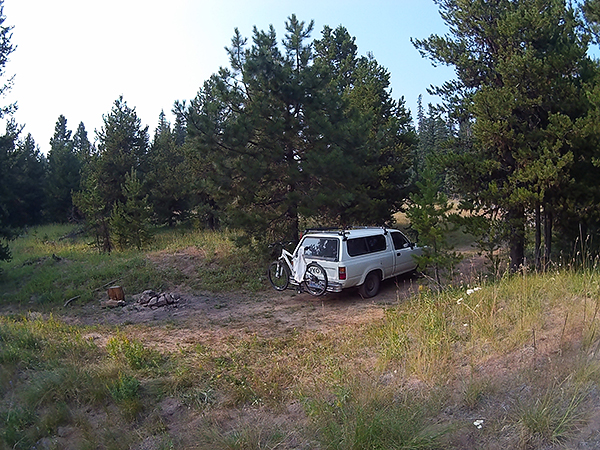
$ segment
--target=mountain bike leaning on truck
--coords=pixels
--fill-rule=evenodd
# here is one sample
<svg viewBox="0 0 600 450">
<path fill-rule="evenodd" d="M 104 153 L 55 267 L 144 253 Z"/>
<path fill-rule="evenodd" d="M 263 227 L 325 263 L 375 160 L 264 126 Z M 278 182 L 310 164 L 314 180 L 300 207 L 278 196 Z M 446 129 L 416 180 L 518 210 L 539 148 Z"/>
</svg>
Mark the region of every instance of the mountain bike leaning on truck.
<svg viewBox="0 0 600 450">
<path fill-rule="evenodd" d="M 308 263 L 308 265 L 303 264 L 303 248 L 298 248 L 296 257 L 286 250 L 284 242 L 279 242 L 271 245 L 270 247 L 281 247 L 281 254 L 277 260 L 271 263 L 268 269 L 268 277 L 271 284 L 277 291 L 284 291 L 291 284 L 305 290 L 314 296 L 318 296 L 322 295 L 326 292 L 328 283 L 326 271 L 322 266 L 315 262 Z M 303 273 L 297 273 L 297 270 L 303 271 Z M 302 265 L 306 265 L 304 271 Z"/>
</svg>

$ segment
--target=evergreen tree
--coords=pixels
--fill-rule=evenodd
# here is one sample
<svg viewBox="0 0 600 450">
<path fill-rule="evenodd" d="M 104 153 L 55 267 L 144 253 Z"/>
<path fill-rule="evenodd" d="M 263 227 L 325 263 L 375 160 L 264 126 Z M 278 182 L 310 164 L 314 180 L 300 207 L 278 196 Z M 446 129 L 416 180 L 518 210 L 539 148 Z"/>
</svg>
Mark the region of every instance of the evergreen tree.
<svg viewBox="0 0 600 450">
<path fill-rule="evenodd" d="M 98 172 L 95 168 L 97 164 L 97 158 L 93 158 L 84 168 L 82 180 L 82 190 L 73 195 L 73 202 L 84 217 L 87 230 L 93 236 L 95 246 L 99 251 L 110 253 L 114 246 L 111 236 L 110 221 L 113 206 L 106 203 L 98 187 Z"/>
<path fill-rule="evenodd" d="M 179 123 L 172 131 L 171 125 L 166 119 L 165 112 L 161 112 L 158 125 L 155 132 L 153 141 L 150 147 L 148 155 L 148 173 L 146 177 L 147 189 L 149 193 L 149 201 L 154 211 L 155 217 L 158 223 L 172 225 L 178 221 L 186 219 L 190 204 L 190 192 L 188 171 L 184 159 L 183 143 L 177 135 L 181 132 Z"/>
<path fill-rule="evenodd" d="M 110 252 L 114 246 L 111 227 L 111 217 L 116 204 L 127 205 L 127 191 L 124 187 L 124 183 L 131 178 L 132 171 L 136 173 L 136 182 L 144 182 L 142 176 L 138 179 L 138 174 L 143 174 L 147 170 L 148 128 L 141 126 L 141 122 L 134 109 L 129 107 L 121 96 L 115 102 L 109 114 L 103 117 L 104 125 L 98 133 L 99 144 L 97 153 L 90 153 L 88 162 L 84 166 L 83 175 L 83 190 L 75 196 L 74 202 L 84 216 L 88 227 L 94 234 L 97 246 L 101 251 Z M 138 226 L 136 221 L 133 226 Z"/>
<path fill-rule="evenodd" d="M 286 23 L 286 32 L 281 53 L 273 26 L 266 32 L 255 29 L 252 46 L 236 31 L 229 52 L 231 69 L 223 69 L 208 80 L 190 106 L 187 119 L 191 150 L 190 155 L 196 178 L 202 181 L 207 197 L 216 203 L 215 211 L 253 237 L 276 239 L 297 239 L 301 218 L 330 224 L 385 223 L 401 203 L 405 194 L 409 149 L 414 141 L 408 115 L 402 102 L 394 102 L 389 95 L 389 73 L 371 57 L 357 58 L 354 41 L 341 26 L 336 32 L 326 27 L 322 41 L 308 42 L 313 26 L 291 16 Z"/>
<path fill-rule="evenodd" d="M 182 147 L 185 143 L 187 132 L 186 116 L 186 112 L 187 108 L 186 101 L 175 101 L 172 111 L 176 118 L 175 123 L 173 129 L 173 133 L 175 137 L 175 143 L 177 147 Z"/>
<path fill-rule="evenodd" d="M 77 156 L 79 160 L 82 164 L 89 160 L 90 156 L 93 151 L 93 147 L 88 138 L 88 135 L 83 122 L 80 122 L 72 140 L 73 147 L 73 151 Z"/>
<path fill-rule="evenodd" d="M 151 237 L 149 222 L 151 210 L 148 200 L 148 196 L 143 193 L 142 184 L 138 178 L 134 169 L 127 175 L 122 186 L 123 194 L 126 199 L 125 203 L 118 202 L 113 208 L 110 220 L 110 224 L 116 246 L 121 249 L 125 249 L 131 247 L 135 247 L 139 250 L 151 241 Z"/>
<path fill-rule="evenodd" d="M 434 170 L 442 177 L 443 169 L 439 167 L 443 158 L 448 151 L 449 141 L 452 135 L 451 128 L 443 117 L 443 113 L 429 104 L 427 114 L 424 112 L 422 104 L 422 96 L 419 96 L 418 105 L 418 142 L 414 155 L 413 169 L 414 173 L 413 178 L 420 181 L 424 172 L 429 169 Z M 445 179 L 442 187 L 445 191 L 449 190 Z"/>
<path fill-rule="evenodd" d="M 109 114 L 103 117 L 103 125 L 98 134 L 98 150 L 99 156 L 96 167 L 98 182 L 98 188 L 105 202 L 112 207 L 118 201 L 124 204 L 126 200 L 123 193 L 122 186 L 126 175 L 130 173 L 132 169 L 138 172 L 142 180 L 146 170 L 147 156 L 149 138 L 148 133 L 148 127 L 142 127 L 141 122 L 134 108 L 130 108 L 121 96 L 115 101 Z"/>
<path fill-rule="evenodd" d="M 0 79 L 5 79 L 6 75 L 6 64 L 8 63 L 10 55 L 12 54 L 16 47 L 11 43 L 13 26 L 9 26 L 5 24 L 6 20 L 6 16 L 4 14 L 4 0 L 0 0 Z M 17 108 L 17 104 L 15 103 L 0 107 L 0 118 L 10 116 Z M 4 84 L 0 86 L 0 97 L 4 97 L 10 90 L 13 84 L 14 75 L 6 80 Z"/>
<path fill-rule="evenodd" d="M 319 103 L 328 105 L 328 121 L 321 120 L 322 110 L 315 109 L 312 130 L 324 145 L 315 152 L 315 170 L 319 173 L 319 165 L 322 161 L 323 179 L 330 179 L 333 186 L 338 187 L 324 196 L 326 210 L 331 217 L 329 221 L 340 225 L 363 224 L 380 225 L 391 221 L 393 212 L 399 210 L 409 190 L 409 169 L 412 150 L 416 142 L 416 136 L 411 126 L 411 119 L 402 99 L 398 101 L 392 100 L 389 88 L 389 72 L 377 63 L 373 56 L 357 57 L 357 49 L 353 39 L 344 27 L 340 26 L 334 30 L 325 27 L 322 39 L 315 41 L 315 71 L 320 79 L 328 80 L 327 87 L 321 91 L 324 99 Z M 317 188 L 318 193 L 327 192 L 326 182 Z M 327 136 L 326 141 L 319 136 Z"/>
<path fill-rule="evenodd" d="M 11 122 L 9 121 L 7 127 L 7 131 L 4 136 L 0 136 L 0 262 L 10 260 L 11 255 L 9 250 L 7 241 L 12 238 L 13 234 L 12 228 L 10 223 L 11 215 L 9 204 L 11 200 L 11 181 L 12 175 L 10 172 L 11 164 L 10 159 L 15 140 L 18 134 L 9 130 Z M 6 74 L 6 65 L 15 48 L 11 43 L 12 33 L 12 26 L 5 25 L 6 17 L 4 14 L 4 0 L 0 0 L 0 78 L 4 78 Z M 14 103 L 9 105 L 0 107 L 0 118 L 4 117 L 12 112 L 16 109 L 16 104 Z M 0 96 L 6 95 L 12 86 L 12 76 L 0 88 Z"/>
<path fill-rule="evenodd" d="M 47 163 L 46 159 L 29 133 L 24 140 L 17 140 L 16 147 L 10 156 L 11 163 L 8 168 L 12 171 L 12 175 L 9 179 L 9 189 L 13 193 L 8 201 L 9 225 L 17 228 L 39 224 L 43 221 L 43 206 L 46 200 L 44 186 L 47 169 Z M 15 138 L 11 131 L 7 131 L 6 137 L 8 141 Z"/>
<path fill-rule="evenodd" d="M 14 166 L 14 154 L 16 135 L 8 126 L 6 133 L 0 137 L 0 261 L 8 261 L 11 257 L 8 241 L 14 236 L 14 227 L 12 221 L 12 208 L 15 196 L 14 189 L 14 179 L 15 175 Z"/>
<path fill-rule="evenodd" d="M 472 113 L 471 139 L 463 154 L 457 155 L 451 164 L 462 197 L 479 212 L 486 213 L 497 207 L 506 226 L 512 270 L 517 270 L 524 262 L 527 215 L 539 209 L 545 216 L 547 239 L 551 239 L 553 218 L 559 210 L 562 197 L 566 189 L 575 150 L 565 130 L 585 113 L 585 101 L 582 86 L 588 65 L 586 38 L 579 33 L 580 27 L 574 10 L 562 0 L 498 0 L 491 2 L 465 2 L 454 0 L 437 0 L 442 17 L 452 32 L 452 36 L 434 36 L 413 42 L 422 53 L 437 62 L 455 66 L 459 79 L 453 84 L 448 84 L 438 91 L 455 100 L 457 92 L 461 97 L 455 117 L 464 117 L 465 112 Z"/>
<path fill-rule="evenodd" d="M 447 197 L 441 190 L 442 184 L 438 176 L 429 168 L 423 173 L 422 180 L 416 182 L 417 191 L 410 195 L 406 215 L 410 219 L 411 227 L 417 233 L 419 245 L 424 246 L 423 254 L 416 258 L 421 271 L 427 269 L 432 271 L 432 278 L 436 283 L 438 287 L 442 287 L 443 277 L 450 278 L 453 274 L 453 269 L 461 258 L 456 252 L 452 251 L 452 246 L 447 242 L 447 237 L 452 225 L 451 205 Z"/>
<path fill-rule="evenodd" d="M 55 132 L 50 141 L 50 150 L 48 154 L 48 167 L 47 190 L 48 202 L 47 209 L 48 219 L 52 221 L 63 222 L 74 218 L 72 194 L 80 189 L 80 180 L 81 160 L 74 146 L 74 142 L 71 138 L 71 131 L 67 129 L 67 119 L 61 114 L 56 123 Z"/>
</svg>

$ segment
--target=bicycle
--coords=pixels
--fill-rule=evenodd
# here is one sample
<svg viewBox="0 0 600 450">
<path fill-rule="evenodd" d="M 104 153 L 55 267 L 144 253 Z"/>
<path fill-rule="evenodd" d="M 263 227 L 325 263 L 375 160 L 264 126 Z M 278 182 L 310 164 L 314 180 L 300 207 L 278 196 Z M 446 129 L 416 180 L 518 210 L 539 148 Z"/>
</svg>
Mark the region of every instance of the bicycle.
<svg viewBox="0 0 600 450">
<path fill-rule="evenodd" d="M 299 251 L 299 257 L 295 258 L 291 253 L 286 250 L 284 243 L 275 243 L 269 247 L 280 246 L 282 250 L 280 257 L 275 261 L 271 263 L 268 269 L 268 277 L 271 284 L 276 291 L 283 291 L 287 289 L 290 284 L 297 286 L 300 290 L 304 289 L 314 296 L 321 296 L 326 292 L 328 283 L 327 275 L 325 269 L 316 262 L 312 262 L 306 265 L 306 269 L 301 277 L 297 273 L 293 261 L 297 258 L 297 266 L 301 266 L 300 259 L 305 256 Z"/>
</svg>

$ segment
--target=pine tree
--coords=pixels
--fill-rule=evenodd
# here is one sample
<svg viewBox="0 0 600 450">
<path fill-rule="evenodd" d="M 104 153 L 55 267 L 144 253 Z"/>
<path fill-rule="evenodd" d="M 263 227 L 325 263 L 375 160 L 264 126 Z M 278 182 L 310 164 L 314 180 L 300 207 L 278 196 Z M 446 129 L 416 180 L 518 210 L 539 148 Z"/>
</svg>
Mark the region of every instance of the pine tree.
<svg viewBox="0 0 600 450">
<path fill-rule="evenodd" d="M 15 232 L 15 228 L 12 222 L 12 207 L 15 195 L 14 190 L 15 185 L 14 154 L 16 135 L 8 126 L 6 133 L 0 137 L 0 261 L 9 261 L 11 257 L 8 241 L 13 238 Z"/>
<path fill-rule="evenodd" d="M 456 252 L 452 251 L 452 247 L 447 240 L 448 233 L 452 228 L 452 206 L 447 197 L 442 191 L 442 183 L 440 179 L 431 169 L 427 169 L 422 175 L 422 181 L 416 181 L 417 190 L 410 195 L 406 214 L 410 221 L 412 229 L 416 231 L 419 244 L 424 247 L 423 254 L 416 259 L 420 270 L 431 270 L 433 279 L 440 288 L 443 284 L 443 277 L 452 278 L 454 268 L 461 258 Z"/>
<path fill-rule="evenodd" d="M 74 147 L 74 142 L 71 138 L 71 131 L 67 129 L 67 119 L 61 114 L 56 123 L 55 132 L 50 141 L 50 150 L 48 154 L 48 167 L 47 190 L 48 201 L 47 208 L 48 220 L 52 221 L 63 222 L 74 218 L 72 194 L 80 189 L 80 182 L 81 160 Z"/>
<path fill-rule="evenodd" d="M 160 224 L 172 225 L 187 218 L 191 202 L 190 197 L 190 183 L 182 145 L 178 145 L 178 141 L 181 142 L 178 136 L 180 124 L 172 130 L 171 125 L 166 119 L 165 112 L 161 112 L 158 125 L 155 132 L 153 141 L 148 151 L 148 172 L 146 176 L 147 189 L 149 193 L 149 201 L 154 212 L 156 221 Z"/>
<path fill-rule="evenodd" d="M 93 151 L 93 147 L 88 138 L 88 135 L 83 122 L 80 122 L 72 140 L 73 146 L 73 150 L 82 164 L 89 160 L 90 156 Z"/>
<path fill-rule="evenodd" d="M 11 183 L 10 162 L 12 149 L 14 149 L 14 143 L 18 134 L 10 130 L 11 122 L 9 121 L 7 127 L 7 131 L 4 136 L 0 136 L 0 261 L 8 261 L 11 257 L 7 241 L 12 238 L 13 232 L 10 221 L 11 217 L 11 213 L 9 205 L 11 198 Z M 15 48 L 11 43 L 12 33 L 12 26 L 5 25 L 6 17 L 4 14 L 4 1 L 0 0 L 0 78 L 4 78 L 6 74 L 6 65 Z M 16 104 L 14 103 L 9 105 L 0 107 L 0 118 L 7 116 L 16 109 Z M 4 85 L 0 87 L 0 95 L 6 95 L 11 88 L 13 78 L 9 78 Z"/>
<path fill-rule="evenodd" d="M 23 139 L 17 141 L 12 157 L 12 163 L 8 168 L 14 173 L 9 185 L 12 192 L 12 199 L 9 203 L 10 224 L 15 227 L 22 227 L 40 224 L 43 220 L 43 208 L 46 198 L 44 188 L 47 169 L 47 162 L 30 133 Z M 11 140 L 10 133 L 7 138 Z"/>
<path fill-rule="evenodd" d="M 0 78 L 4 79 L 6 75 L 6 66 L 9 60 L 9 58 L 16 48 L 11 42 L 13 26 L 9 26 L 5 24 L 6 18 L 4 14 L 4 0 L 0 0 Z M 10 115 L 16 111 L 17 107 L 16 102 L 14 103 L 0 107 L 0 119 Z M 4 85 L 0 86 L 0 97 L 5 96 L 13 86 L 14 74 L 5 81 Z"/>
<path fill-rule="evenodd" d="M 132 176 L 132 171 L 136 173 L 136 182 L 144 183 L 142 175 L 148 168 L 147 156 L 148 140 L 148 127 L 142 127 L 134 108 L 130 108 L 121 96 L 115 102 L 109 114 L 103 117 L 104 124 L 98 135 L 99 143 L 98 152 L 91 152 L 83 170 L 83 190 L 75 196 L 74 202 L 84 216 L 89 229 L 94 235 L 97 247 L 100 251 L 110 252 L 114 245 L 111 227 L 111 217 L 116 204 L 127 205 L 127 189 L 123 186 Z"/>
<path fill-rule="evenodd" d="M 103 117 L 103 125 L 98 134 L 98 150 L 99 156 L 96 167 L 98 182 L 98 187 L 105 202 L 112 206 L 119 200 L 122 204 L 126 201 L 121 187 L 126 175 L 130 173 L 132 169 L 138 171 L 142 179 L 147 169 L 148 127 L 142 127 L 141 122 L 134 108 L 130 108 L 122 96 L 115 101 L 109 114 Z"/>
<path fill-rule="evenodd" d="M 437 0 L 442 17 L 452 30 L 452 36 L 432 36 L 428 39 L 412 41 L 422 53 L 437 62 L 455 66 L 459 79 L 453 84 L 447 84 L 441 90 L 459 106 L 454 117 L 464 117 L 465 112 L 472 113 L 472 135 L 465 150 L 454 158 L 451 167 L 463 198 L 484 214 L 497 207 L 506 226 L 512 271 L 524 264 L 527 215 L 539 208 L 546 215 L 547 239 L 551 238 L 551 227 L 565 190 L 573 155 L 572 140 L 564 133 L 566 122 L 573 122 L 585 114 L 582 84 L 588 63 L 586 38 L 579 33 L 580 28 L 574 11 L 561 0 L 497 0 L 493 2 L 461 2 L 454 0 Z"/>
<path fill-rule="evenodd" d="M 245 230 L 249 236 L 260 239 L 297 239 L 301 219 L 324 224 L 385 223 L 401 204 L 407 192 L 407 169 L 414 136 L 402 101 L 392 101 L 389 91 L 389 73 L 371 57 L 357 58 L 354 41 L 343 27 L 335 31 L 325 27 L 323 40 L 308 41 L 314 25 L 291 16 L 286 23 L 286 31 L 281 52 L 273 26 L 267 31 L 254 30 L 252 45 L 236 30 L 229 52 L 231 69 L 223 69 L 208 80 L 190 106 L 187 119 L 191 166 L 207 195 L 215 204 L 213 211 L 232 224 Z"/>
<path fill-rule="evenodd" d="M 149 222 L 151 210 L 147 195 L 144 195 L 142 184 L 138 178 L 134 169 L 127 175 L 122 186 L 123 191 L 123 195 L 126 199 L 125 203 L 118 202 L 113 208 L 110 220 L 110 224 L 115 243 L 118 248 L 123 249 L 134 247 L 139 250 L 151 241 L 152 236 L 150 231 Z"/>
</svg>

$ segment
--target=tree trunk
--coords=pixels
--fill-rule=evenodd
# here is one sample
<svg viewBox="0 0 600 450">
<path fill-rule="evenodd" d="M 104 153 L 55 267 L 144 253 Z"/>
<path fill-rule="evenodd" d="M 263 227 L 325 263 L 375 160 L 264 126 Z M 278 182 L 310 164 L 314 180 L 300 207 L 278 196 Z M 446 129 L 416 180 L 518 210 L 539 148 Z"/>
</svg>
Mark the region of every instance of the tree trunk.
<svg viewBox="0 0 600 450">
<path fill-rule="evenodd" d="M 538 271 L 542 268 L 541 259 L 541 255 L 542 227 L 541 220 L 542 222 L 541 213 L 541 207 L 538 202 L 535 209 L 535 249 L 534 253 L 535 255 L 535 266 Z"/>
<path fill-rule="evenodd" d="M 553 215 L 551 211 L 544 211 L 544 243 L 545 247 L 544 252 L 544 269 L 546 269 L 551 260 L 552 242 L 553 219 Z"/>
<path fill-rule="evenodd" d="M 524 264 L 525 236 L 525 217 L 524 208 L 521 206 L 515 206 L 509 210 L 507 216 L 509 223 L 510 236 L 509 237 L 510 259 L 510 271 L 515 272 L 521 269 Z"/>
<path fill-rule="evenodd" d="M 109 299 L 114 300 L 120 301 L 124 300 L 124 292 L 122 287 L 120 286 L 113 286 L 108 288 L 108 295 Z"/>
</svg>

